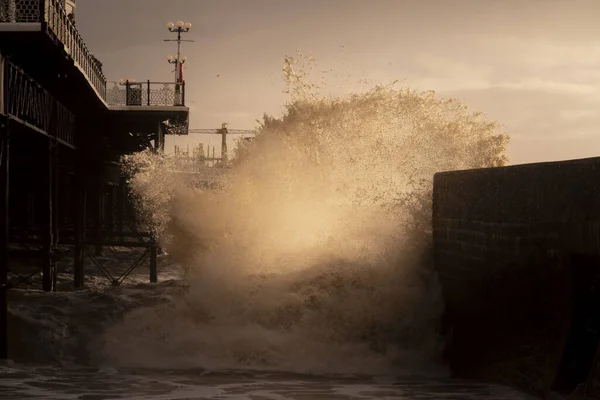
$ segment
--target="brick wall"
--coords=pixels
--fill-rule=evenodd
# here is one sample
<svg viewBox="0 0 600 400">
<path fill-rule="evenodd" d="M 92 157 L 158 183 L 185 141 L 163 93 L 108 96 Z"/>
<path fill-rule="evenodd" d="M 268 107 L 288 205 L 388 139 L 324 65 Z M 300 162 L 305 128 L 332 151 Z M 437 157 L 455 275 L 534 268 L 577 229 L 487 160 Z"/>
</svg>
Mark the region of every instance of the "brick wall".
<svg viewBox="0 0 600 400">
<path fill-rule="evenodd" d="M 433 225 L 435 260 L 442 284 L 446 306 L 446 329 L 451 340 L 447 352 L 452 368 L 459 374 L 476 376 L 519 387 L 536 394 L 544 394 L 553 382 L 570 326 L 573 293 L 572 274 L 569 261 L 570 254 L 600 254 L 600 158 L 561 162 L 531 164 L 490 169 L 437 173 L 434 178 L 433 205 Z M 589 383 L 589 393 L 596 386 Z"/>
</svg>

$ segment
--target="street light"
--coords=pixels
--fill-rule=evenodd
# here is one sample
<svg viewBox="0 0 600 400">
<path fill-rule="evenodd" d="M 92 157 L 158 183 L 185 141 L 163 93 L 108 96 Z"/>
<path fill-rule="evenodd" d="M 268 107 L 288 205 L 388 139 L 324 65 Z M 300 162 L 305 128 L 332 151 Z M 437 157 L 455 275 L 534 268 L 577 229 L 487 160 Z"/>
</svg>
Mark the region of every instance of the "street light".
<svg viewBox="0 0 600 400">
<path fill-rule="evenodd" d="M 187 57 L 185 56 L 179 58 L 179 59 L 170 55 L 166 57 L 168 63 L 173 64 L 183 64 L 187 61 Z"/>
<path fill-rule="evenodd" d="M 168 30 L 172 32 L 187 32 L 191 29 L 192 25 L 190 22 L 178 21 L 176 22 L 168 22 L 167 25 Z"/>
<path fill-rule="evenodd" d="M 183 102 L 182 94 L 181 93 L 183 81 L 182 72 L 182 67 L 188 58 L 181 56 L 181 41 L 194 42 L 191 40 L 182 40 L 181 35 L 188 32 L 192 26 L 191 22 L 178 21 L 176 22 L 169 22 L 167 25 L 168 30 L 173 33 L 177 33 L 177 39 L 165 39 L 165 41 L 177 41 L 177 53 L 175 57 L 169 55 L 167 58 L 167 63 L 175 65 L 175 85 L 176 103 L 179 104 Z"/>
<path fill-rule="evenodd" d="M 168 30 L 173 33 L 177 33 L 177 39 L 174 40 L 170 39 L 165 39 L 165 41 L 177 41 L 177 53 L 175 57 L 171 56 L 167 56 L 167 61 L 171 64 L 175 64 L 175 83 L 177 83 L 181 80 L 179 64 L 184 64 L 188 57 L 181 57 L 181 42 L 186 41 L 193 42 L 190 40 L 182 40 L 181 35 L 183 33 L 188 33 L 192 26 L 191 22 L 178 21 L 176 22 L 169 22 L 167 25 Z"/>
</svg>

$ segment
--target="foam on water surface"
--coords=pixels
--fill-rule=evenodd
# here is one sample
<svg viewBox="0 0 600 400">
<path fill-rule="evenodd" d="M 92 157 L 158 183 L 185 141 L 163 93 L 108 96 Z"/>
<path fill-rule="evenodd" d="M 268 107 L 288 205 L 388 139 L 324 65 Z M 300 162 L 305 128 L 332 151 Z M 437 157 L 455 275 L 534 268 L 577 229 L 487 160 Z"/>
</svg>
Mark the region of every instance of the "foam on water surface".
<svg viewBox="0 0 600 400">
<path fill-rule="evenodd" d="M 412 379 L 396 380 L 392 379 L 316 377 L 284 374 L 238 373 L 209 373 L 197 371 L 138 371 L 100 370 L 80 369 L 76 370 L 14 367 L 0 367 L 0 397 L 7 400 L 48 399 L 92 399 L 96 400 L 121 399 L 153 399 L 157 400 L 210 399 L 232 400 L 251 399 L 291 400 L 300 399 L 428 399 L 489 399 L 502 400 L 531 398 L 516 391 L 498 386 L 456 381 Z"/>
</svg>

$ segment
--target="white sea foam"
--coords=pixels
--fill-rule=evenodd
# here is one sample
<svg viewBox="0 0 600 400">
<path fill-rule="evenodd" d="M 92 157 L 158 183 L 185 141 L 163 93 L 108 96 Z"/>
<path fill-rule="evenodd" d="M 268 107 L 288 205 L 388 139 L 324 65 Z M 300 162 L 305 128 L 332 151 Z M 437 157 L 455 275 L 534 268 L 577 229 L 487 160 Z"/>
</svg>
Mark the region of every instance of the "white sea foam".
<svg viewBox="0 0 600 400">
<path fill-rule="evenodd" d="M 284 75 L 288 81 L 291 99 L 282 118 L 263 117 L 254 142 L 239 147 L 231 168 L 222 174 L 220 189 L 203 189 L 171 171 L 178 169 L 169 157 L 142 152 L 123 161 L 131 175 L 130 184 L 137 197 L 139 214 L 151 225 L 174 260 L 184 267 L 188 292 L 169 304 L 136 309 L 105 331 L 102 358 L 107 365 L 165 367 L 240 368 L 320 373 L 358 373 L 379 374 L 430 370 L 443 344 L 436 329 L 443 305 L 429 255 L 430 192 L 433 173 L 443 170 L 503 165 L 506 136 L 500 133 L 496 124 L 457 101 L 438 98 L 433 92 L 417 93 L 409 89 L 383 86 L 341 98 L 319 97 L 304 70 L 301 56 L 284 60 Z M 211 180 L 200 173 L 198 180 Z"/>
</svg>

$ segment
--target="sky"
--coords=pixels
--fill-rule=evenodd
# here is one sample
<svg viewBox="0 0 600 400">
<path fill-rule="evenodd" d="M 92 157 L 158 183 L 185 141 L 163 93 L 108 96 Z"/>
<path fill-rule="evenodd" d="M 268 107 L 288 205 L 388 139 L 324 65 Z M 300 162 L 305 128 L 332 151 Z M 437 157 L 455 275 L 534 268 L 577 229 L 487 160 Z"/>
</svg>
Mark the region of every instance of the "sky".
<svg viewBox="0 0 600 400">
<path fill-rule="evenodd" d="M 512 164 L 598 156 L 600 149 L 600 0 L 168 0 L 77 0 L 77 26 L 92 53 L 101 60 L 107 80 L 134 79 L 141 81 L 172 81 L 174 68 L 166 62 L 166 56 L 176 52 L 175 43 L 162 40 L 175 38 L 166 28 L 166 22 L 180 20 L 192 22 L 192 29 L 184 37 L 195 42 L 183 44 L 182 54 L 188 57 L 184 73 L 191 128 L 219 128 L 224 121 L 233 129 L 253 129 L 262 114 L 279 115 L 287 99 L 281 75 L 282 57 L 300 51 L 315 58 L 320 69 L 330 71 L 326 76 L 327 86 L 333 90 L 359 88 L 360 79 L 385 84 L 398 80 L 417 90 L 434 90 L 442 96 L 460 98 L 475 110 L 482 111 L 502 125 L 511 138 L 508 155 Z M 191 146 L 201 141 L 219 147 L 219 137 L 194 137 L 167 139 L 167 151 L 176 143 Z"/>
</svg>

